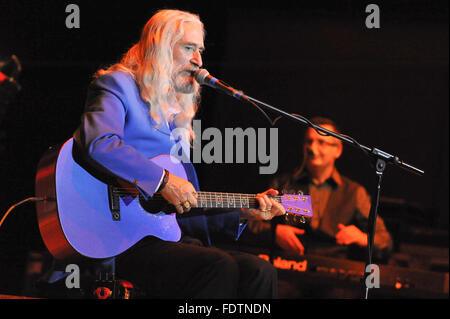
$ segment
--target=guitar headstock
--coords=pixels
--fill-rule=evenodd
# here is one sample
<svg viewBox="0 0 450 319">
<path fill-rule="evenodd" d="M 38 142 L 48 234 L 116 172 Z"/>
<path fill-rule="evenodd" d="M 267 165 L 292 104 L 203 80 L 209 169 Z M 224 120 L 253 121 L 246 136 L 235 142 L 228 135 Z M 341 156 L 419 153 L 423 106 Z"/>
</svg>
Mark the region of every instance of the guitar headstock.
<svg viewBox="0 0 450 319">
<path fill-rule="evenodd" d="M 310 195 L 304 195 L 300 194 L 296 195 L 287 194 L 281 196 L 281 203 L 286 211 L 286 215 L 292 215 L 295 217 L 299 217 L 301 222 L 306 222 L 304 218 L 312 218 L 313 214 L 311 199 Z"/>
</svg>

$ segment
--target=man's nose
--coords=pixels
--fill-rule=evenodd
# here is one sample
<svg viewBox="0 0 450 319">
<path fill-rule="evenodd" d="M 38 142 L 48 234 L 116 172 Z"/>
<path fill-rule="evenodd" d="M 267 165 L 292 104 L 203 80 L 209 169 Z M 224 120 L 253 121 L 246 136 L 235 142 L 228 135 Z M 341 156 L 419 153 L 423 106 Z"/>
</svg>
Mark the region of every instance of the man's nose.
<svg viewBox="0 0 450 319">
<path fill-rule="evenodd" d="M 310 148 L 312 147 L 306 147 L 306 154 L 309 156 L 313 157 L 315 154 L 315 152 Z"/>
<path fill-rule="evenodd" d="M 310 156 L 314 156 L 318 154 L 319 150 L 319 143 L 317 143 L 317 141 L 312 140 L 310 144 L 306 146 L 306 150 L 308 155 Z"/>
<path fill-rule="evenodd" d="M 195 65 L 199 68 L 203 67 L 202 66 L 202 58 L 201 53 L 197 50 L 196 50 L 193 55 L 190 61 L 191 63 Z"/>
</svg>

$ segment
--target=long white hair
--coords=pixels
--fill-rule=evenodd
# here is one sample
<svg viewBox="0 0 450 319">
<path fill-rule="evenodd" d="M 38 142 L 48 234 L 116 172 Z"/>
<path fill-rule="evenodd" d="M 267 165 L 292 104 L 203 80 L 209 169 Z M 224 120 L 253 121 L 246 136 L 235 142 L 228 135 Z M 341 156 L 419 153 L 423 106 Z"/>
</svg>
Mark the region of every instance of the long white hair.
<svg viewBox="0 0 450 319">
<path fill-rule="evenodd" d="M 130 73 L 137 83 L 140 90 L 141 98 L 150 105 L 149 111 L 150 115 L 160 126 L 169 116 L 169 109 L 173 108 L 178 114 L 175 119 L 176 128 L 183 128 L 185 133 L 182 137 L 185 141 L 191 141 L 195 138 L 192 126 L 192 120 L 196 113 L 200 99 L 200 85 L 195 82 L 193 93 L 189 94 L 176 94 L 172 78 L 173 64 L 173 47 L 183 36 L 184 32 L 182 27 L 184 23 L 195 23 L 199 25 L 204 33 L 204 27 L 198 15 L 178 10 L 160 10 L 147 22 L 142 31 L 140 40 L 125 53 L 120 62 L 113 65 L 108 68 L 97 71 L 94 77 L 98 77 L 104 74 L 120 70 Z"/>
</svg>

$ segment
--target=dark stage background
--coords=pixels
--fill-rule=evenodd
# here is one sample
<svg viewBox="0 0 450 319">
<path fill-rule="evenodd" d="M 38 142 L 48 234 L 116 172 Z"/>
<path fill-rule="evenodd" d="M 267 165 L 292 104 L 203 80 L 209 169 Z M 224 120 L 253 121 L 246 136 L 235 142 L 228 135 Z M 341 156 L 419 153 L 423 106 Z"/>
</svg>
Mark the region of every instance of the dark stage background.
<svg viewBox="0 0 450 319">
<path fill-rule="evenodd" d="M 19 79 L 22 89 L 10 105 L 1 104 L 0 149 L 1 192 L 0 203 L 0 218 L 13 203 L 34 195 L 34 180 L 38 161 L 48 147 L 62 142 L 69 138 L 78 125 L 90 77 L 98 68 L 115 62 L 138 38 L 141 29 L 151 15 L 159 8 L 179 8 L 199 13 L 207 30 L 204 66 L 214 75 L 253 97 L 287 111 L 310 118 L 318 114 L 333 117 L 346 133 L 365 145 L 382 149 L 425 171 L 425 175 L 421 177 L 392 166 L 385 171 L 382 192 L 383 199 L 380 214 L 387 219 L 398 240 L 428 241 L 430 245 L 448 247 L 448 135 L 448 1 L 375 1 L 381 10 L 381 29 L 369 29 L 365 27 L 367 1 L 313 1 L 309 4 L 283 0 L 268 4 L 251 1 L 107 1 L 0 1 L 0 56 L 5 57 L 16 53 L 24 68 Z M 27 252 L 44 249 L 37 227 L 34 204 L 27 204 L 14 210 L 0 230 L 0 289 L 15 292 L 20 289 Z M 256 108 L 204 87 L 202 102 L 198 117 L 202 119 L 202 128 L 217 127 L 223 131 L 227 127 L 270 127 L 269 123 Z M 210 191 L 253 192 L 264 191 L 274 176 L 258 174 L 259 164 L 196 164 L 202 189 Z M 301 162 L 299 141 L 304 127 L 286 119 L 280 119 L 275 126 L 279 128 L 279 173 L 288 173 Z M 368 160 L 359 150 L 346 146 L 338 165 L 341 172 L 360 182 L 373 194 L 376 183 L 375 173 Z M 71 3 L 79 4 L 81 14 L 80 29 L 67 29 L 65 7 Z M 273 118 L 277 115 L 267 112 Z"/>
</svg>

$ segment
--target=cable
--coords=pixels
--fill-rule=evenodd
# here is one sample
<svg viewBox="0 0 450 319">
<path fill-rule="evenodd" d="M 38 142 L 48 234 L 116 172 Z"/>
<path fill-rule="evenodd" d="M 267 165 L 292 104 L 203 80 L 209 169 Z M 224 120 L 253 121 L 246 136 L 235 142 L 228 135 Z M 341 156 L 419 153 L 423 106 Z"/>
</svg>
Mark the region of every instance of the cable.
<svg viewBox="0 0 450 319">
<path fill-rule="evenodd" d="M 254 99 L 250 100 L 247 96 L 243 95 L 242 96 L 246 101 L 250 103 L 263 113 L 263 114 L 272 126 L 274 126 L 277 121 L 283 117 L 282 115 L 279 116 L 272 121 L 268 115 L 264 112 L 264 110 L 251 100 L 254 100 L 261 104 L 265 104 Z M 334 132 L 334 134 L 336 134 L 344 138 L 345 139 L 349 140 L 368 157 L 370 156 L 369 152 L 357 141 L 353 137 L 343 134 Z M 322 132 L 318 129 L 317 129 L 316 125 L 303 116 L 295 113 L 288 113 L 292 116 L 299 118 L 303 120 L 320 135 L 323 136 L 329 136 L 331 135 L 325 132 Z"/>
<path fill-rule="evenodd" d="M 254 106 L 260 111 L 261 111 L 266 118 L 272 126 L 274 126 L 277 120 L 281 118 L 281 116 L 277 117 L 273 122 L 264 110 L 255 103 L 247 98 L 245 95 L 242 95 L 243 98 L 248 102 Z"/>
<path fill-rule="evenodd" d="M 279 116 L 272 121 L 266 113 L 256 103 L 252 102 L 254 101 L 260 104 L 267 106 L 265 107 L 274 108 L 264 103 L 252 98 L 248 97 L 243 94 L 242 96 L 246 101 L 250 103 L 261 111 L 268 121 L 270 122 L 271 126 L 274 126 L 277 121 L 284 116 Z M 321 136 L 331 136 L 328 133 L 320 131 L 317 127 L 321 126 L 317 126 L 303 116 L 295 113 L 289 113 L 283 112 L 281 113 L 292 115 L 290 116 L 296 117 L 303 120 Z M 333 132 L 335 134 L 342 137 L 344 141 L 345 140 L 350 141 L 360 150 L 368 157 L 370 157 L 370 153 L 357 141 L 353 137 L 339 133 Z M 373 162 L 369 163 L 373 166 Z"/>
<path fill-rule="evenodd" d="M 30 197 L 28 198 L 23 200 L 17 203 L 12 205 L 7 211 L 0 222 L 0 229 L 4 221 L 11 211 L 15 208 L 30 201 L 37 202 L 46 200 L 48 198 L 36 197 Z"/>
<path fill-rule="evenodd" d="M 274 126 L 277 121 L 283 117 L 281 115 L 276 118 L 272 121 L 268 115 L 264 112 L 264 110 L 246 96 L 242 94 L 242 96 L 246 101 L 250 103 L 263 113 L 263 114 L 272 126 Z M 323 136 L 330 136 L 330 134 L 323 132 L 322 132 L 318 129 L 316 127 L 313 123 L 303 116 L 295 113 L 290 113 L 290 115 L 294 116 L 303 120 L 320 135 Z M 345 138 L 349 140 L 367 156 L 369 156 L 370 155 L 368 151 L 362 147 L 362 145 L 353 138 L 350 136 L 339 133 L 333 132 L 336 134 Z M 263 104 L 262 102 L 259 103 Z"/>
</svg>

